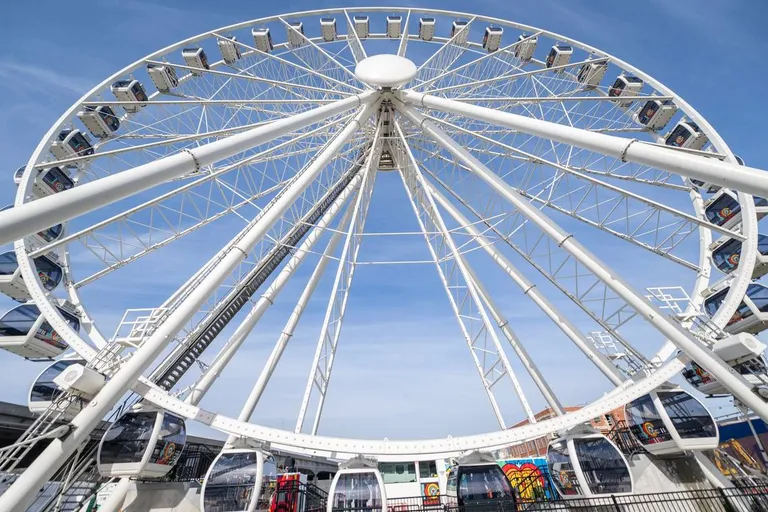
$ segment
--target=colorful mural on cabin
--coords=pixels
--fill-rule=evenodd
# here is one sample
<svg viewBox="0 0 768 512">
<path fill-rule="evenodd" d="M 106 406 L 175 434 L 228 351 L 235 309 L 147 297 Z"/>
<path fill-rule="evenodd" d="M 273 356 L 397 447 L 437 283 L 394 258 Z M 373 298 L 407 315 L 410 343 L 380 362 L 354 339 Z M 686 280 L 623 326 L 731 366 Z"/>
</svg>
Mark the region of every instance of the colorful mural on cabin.
<svg viewBox="0 0 768 512">
<path fill-rule="evenodd" d="M 516 488 L 519 496 L 523 500 L 532 500 L 544 498 L 553 499 L 557 496 L 547 468 L 546 458 L 542 457 L 532 457 L 528 458 L 517 458 L 497 461 L 513 487 Z"/>
</svg>

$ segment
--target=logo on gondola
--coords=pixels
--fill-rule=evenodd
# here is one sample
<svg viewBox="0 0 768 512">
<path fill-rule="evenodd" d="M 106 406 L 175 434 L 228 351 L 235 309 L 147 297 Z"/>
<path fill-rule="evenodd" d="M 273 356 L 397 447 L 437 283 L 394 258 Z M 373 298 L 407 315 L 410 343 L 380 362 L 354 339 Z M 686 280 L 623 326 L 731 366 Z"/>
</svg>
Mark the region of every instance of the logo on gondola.
<svg viewBox="0 0 768 512">
<path fill-rule="evenodd" d="M 161 458 L 158 462 L 160 464 L 169 464 L 171 460 L 176 452 L 176 443 L 170 442 L 165 445 Z"/>
<path fill-rule="evenodd" d="M 728 257 L 728 263 L 734 267 L 738 266 L 738 265 L 740 258 L 740 253 L 734 253 Z"/>
<path fill-rule="evenodd" d="M 561 470 L 559 473 L 559 479 L 564 488 L 569 489 L 573 487 L 570 477 L 566 471 L 567 470 Z"/>
<path fill-rule="evenodd" d="M 719 213 L 722 218 L 725 219 L 729 218 L 732 214 L 732 212 L 731 208 L 726 206 L 727 207 L 722 208 Z"/>
<path fill-rule="evenodd" d="M 649 437 L 652 438 L 656 438 L 659 434 L 659 432 L 655 427 L 652 422 L 648 421 L 650 422 L 644 422 L 642 425 L 642 429 L 645 434 Z"/>
</svg>

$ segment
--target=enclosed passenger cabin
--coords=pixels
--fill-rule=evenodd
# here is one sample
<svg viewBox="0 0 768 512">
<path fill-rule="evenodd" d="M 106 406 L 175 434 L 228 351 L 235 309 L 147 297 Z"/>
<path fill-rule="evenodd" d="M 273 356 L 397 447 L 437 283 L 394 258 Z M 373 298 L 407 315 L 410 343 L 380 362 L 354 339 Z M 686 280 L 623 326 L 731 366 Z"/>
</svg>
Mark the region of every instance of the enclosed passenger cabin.
<svg viewBox="0 0 768 512">
<path fill-rule="evenodd" d="M 46 320 L 36 305 L 32 303 L 27 303 L 13 308 L 0 317 L 0 348 L 29 359 L 52 358 L 59 356 L 67 349 L 68 345 Z M 63 309 L 58 310 L 73 330 L 79 331 L 80 323 L 77 317 Z"/>
<path fill-rule="evenodd" d="M 717 448 L 719 441 L 719 432 L 716 422 L 704 405 L 691 395 L 679 388 L 659 390 L 643 396 L 625 405 L 625 415 L 631 432 L 646 450 L 653 455 L 666 455 L 677 454 L 690 450 L 711 450 Z"/>
<path fill-rule="evenodd" d="M 750 334 L 738 334 L 715 342 L 712 346 L 713 351 L 739 374 L 755 387 L 765 388 L 768 381 L 768 367 L 763 353 L 766 345 Z M 690 361 L 682 371 L 683 376 L 691 386 L 700 392 L 709 395 L 727 395 L 731 393 L 703 368 L 694 361 Z"/>
<path fill-rule="evenodd" d="M 708 138 L 693 121 L 681 121 L 676 126 L 667 136 L 664 143 L 669 146 L 699 150 L 708 142 Z"/>
<path fill-rule="evenodd" d="M 65 171 L 58 167 L 52 167 L 41 171 L 38 169 L 36 178 L 33 184 L 32 192 L 37 197 L 43 197 L 75 187 L 74 182 Z M 14 174 L 14 182 L 17 186 L 21 184 L 25 167 L 20 167 Z M 3 208 L 1 211 L 10 208 L 12 205 Z"/>
<path fill-rule="evenodd" d="M 462 45 L 466 44 L 468 40 L 469 30 L 468 26 L 468 22 L 464 21 L 460 21 L 456 20 L 458 21 L 453 21 L 451 28 L 451 38 L 455 44 Z"/>
<path fill-rule="evenodd" d="M 136 477 L 153 478 L 165 476 L 177 462 L 186 443 L 186 432 L 184 419 L 169 412 L 149 407 L 144 407 L 140 409 L 127 412 L 112 424 L 104 435 L 99 446 L 97 457 L 98 469 L 103 477 Z"/>
<path fill-rule="evenodd" d="M 238 511 L 268 510 L 270 501 L 277 479 L 277 467 L 272 456 L 260 450 L 245 448 L 225 448 L 216 457 L 207 472 L 201 491 L 201 512 Z"/>
<path fill-rule="evenodd" d="M 725 237 L 715 242 L 712 254 L 713 262 L 717 268 L 725 274 L 729 274 L 738 268 L 742 246 L 742 242 L 740 240 Z M 761 277 L 768 272 L 768 236 L 759 233 L 758 238 L 758 250 L 752 276 L 753 279 Z"/>
<path fill-rule="evenodd" d="M 617 98 L 637 96 L 643 86 L 643 81 L 639 78 L 632 75 L 627 75 L 623 74 L 618 76 L 610 89 L 609 88 L 608 97 Z M 624 107 L 630 106 L 633 102 L 633 100 L 620 100 L 620 99 L 615 102 Z"/>
<path fill-rule="evenodd" d="M 48 366 L 38 375 L 30 389 L 28 400 L 28 407 L 31 413 L 36 414 L 40 414 L 46 411 L 61 395 L 65 391 L 53 380 L 62 374 L 66 369 L 75 364 L 85 365 L 87 363 L 83 360 L 75 357 L 60 360 Z M 75 416 L 88 402 L 83 400 L 74 399 L 65 404 L 61 404 L 60 412 L 62 412 L 64 417 L 68 419 Z"/>
<path fill-rule="evenodd" d="M 747 291 L 737 309 L 724 328 L 725 331 L 731 334 L 745 333 L 757 334 L 768 328 L 768 287 L 757 283 L 752 283 L 748 285 Z M 705 312 L 712 318 L 722 304 L 730 288 L 726 287 L 707 298 L 704 303 Z"/>
<path fill-rule="evenodd" d="M 271 33 L 269 28 L 254 28 L 251 32 L 254 40 L 255 46 L 260 52 L 268 53 L 274 49 Z"/>
<path fill-rule="evenodd" d="M 538 36 L 529 36 L 525 34 L 522 34 L 518 36 L 514 51 L 514 56 L 525 62 L 529 62 L 532 58 L 538 42 Z"/>
<path fill-rule="evenodd" d="M 402 17 L 395 15 L 390 16 L 388 15 L 386 19 L 387 27 L 387 36 L 390 38 L 399 38 L 401 34 L 402 28 Z"/>
<path fill-rule="evenodd" d="M 676 106 L 672 100 L 648 100 L 638 111 L 636 117 L 637 121 L 652 130 L 658 130 L 664 128 L 678 110 Z"/>
<path fill-rule="evenodd" d="M 200 76 L 204 73 L 201 71 L 210 69 L 208 58 L 203 48 L 197 47 L 187 48 L 182 49 L 182 56 L 187 66 L 194 68 L 191 72 L 193 75 Z"/>
<path fill-rule="evenodd" d="M 577 427 L 564 436 L 553 441 L 549 444 L 547 452 L 547 464 L 558 493 L 565 498 L 575 498 L 592 497 L 631 493 L 633 489 L 633 480 L 629 465 L 625 457 L 613 442 L 590 427 Z"/>
<path fill-rule="evenodd" d="M 232 36 L 227 38 L 220 38 L 216 40 L 223 59 L 226 64 L 231 66 L 242 57 L 236 36 Z"/>
<path fill-rule="evenodd" d="M 435 25 L 436 21 L 435 18 L 429 17 L 422 17 L 419 21 L 419 38 L 425 41 L 431 41 L 434 36 L 435 30 Z"/>
<path fill-rule="evenodd" d="M 359 39 L 363 39 L 368 37 L 370 33 L 369 22 L 369 17 L 365 15 L 355 15 L 353 18 L 353 23 L 356 34 Z"/>
<path fill-rule="evenodd" d="M 16 254 L 13 250 L 0 254 L 0 292 L 20 302 L 26 302 L 32 298 L 21 273 Z M 61 282 L 63 277 L 63 271 L 61 265 L 51 257 L 45 256 L 39 256 L 33 259 L 39 278 L 43 286 L 47 291 L 51 291 L 57 287 Z"/>
<path fill-rule="evenodd" d="M 29 236 L 33 241 L 35 245 L 41 247 L 60 238 L 64 230 L 63 224 L 59 224 L 52 227 Z M 13 208 L 13 205 L 8 205 L 0 209 L 0 211 L 4 211 Z"/>
<path fill-rule="evenodd" d="M 704 207 L 705 216 L 709 222 L 727 229 L 731 229 L 741 223 L 741 207 L 737 199 L 736 193 L 727 189 L 720 189 L 715 195 L 705 202 Z M 753 197 L 756 209 L 756 215 L 758 220 L 768 215 L 768 200 L 757 197 Z"/>
<path fill-rule="evenodd" d="M 496 460 L 489 455 L 474 452 L 460 458 L 457 465 L 451 468 L 447 476 L 446 491 L 448 502 L 448 508 L 462 510 L 470 510 L 480 512 L 513 512 L 517 510 L 516 497 L 507 478 Z"/>
<path fill-rule="evenodd" d="M 62 130 L 59 134 L 56 141 L 54 141 L 50 148 L 51 153 L 58 159 L 62 160 L 64 159 L 90 155 L 94 155 L 94 150 L 91 144 L 85 136 L 80 130 L 68 128 Z"/>
<path fill-rule="evenodd" d="M 550 68 L 567 65 L 569 62 L 573 52 L 573 48 L 568 45 L 555 44 L 551 49 L 546 60 L 546 67 Z M 563 72 L 562 68 L 555 71 L 558 72 Z"/>
<path fill-rule="evenodd" d="M 303 23 L 299 21 L 297 22 L 289 22 L 287 29 L 287 35 L 289 46 L 292 48 L 298 48 L 304 44 L 304 36 Z"/>
<path fill-rule="evenodd" d="M 148 96 L 145 90 L 139 81 L 134 79 L 122 80 L 114 82 L 111 86 L 111 91 L 118 101 L 125 102 L 138 102 L 133 104 L 122 105 L 123 109 L 129 113 L 135 113 L 145 106 L 148 100 Z"/>
<path fill-rule="evenodd" d="M 97 106 L 89 105 L 76 114 L 81 121 L 95 137 L 102 138 L 107 138 L 116 132 L 120 128 L 120 123 L 119 119 L 112 108 L 107 105 L 101 105 Z"/>
<path fill-rule="evenodd" d="M 147 70 L 158 91 L 163 92 L 168 92 L 178 86 L 179 82 L 175 69 L 169 65 L 165 65 L 150 63 L 147 66 Z"/>
<path fill-rule="evenodd" d="M 335 475 L 330 487 L 327 503 L 327 512 L 350 511 L 358 511 L 362 509 L 372 512 L 380 511 L 387 512 L 386 492 L 382 477 L 375 461 L 359 456 L 340 464 L 340 469 Z"/>
<path fill-rule="evenodd" d="M 598 86 L 606 73 L 608 66 L 606 62 L 601 61 L 599 62 L 589 62 L 582 65 L 577 76 L 577 81 L 582 84 L 587 88 L 594 88 Z"/>
<path fill-rule="evenodd" d="M 324 41 L 329 42 L 334 41 L 337 35 L 336 22 L 335 18 L 321 18 L 320 21 L 321 29 L 321 33 Z"/>
<path fill-rule="evenodd" d="M 496 27 L 490 26 L 486 27 L 483 40 L 483 48 L 490 52 L 494 52 L 498 50 L 500 46 L 503 34 L 503 27 Z"/>
</svg>

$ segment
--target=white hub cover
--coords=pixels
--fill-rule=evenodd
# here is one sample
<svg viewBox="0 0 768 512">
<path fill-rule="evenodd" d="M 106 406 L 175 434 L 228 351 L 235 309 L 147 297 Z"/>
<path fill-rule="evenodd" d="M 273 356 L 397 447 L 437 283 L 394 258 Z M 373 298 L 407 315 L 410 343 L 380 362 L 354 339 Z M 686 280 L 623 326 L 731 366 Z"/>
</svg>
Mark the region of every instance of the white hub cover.
<svg viewBox="0 0 768 512">
<path fill-rule="evenodd" d="M 375 87 L 382 87 L 395 88 L 401 86 L 410 81 L 417 75 L 417 67 L 412 61 L 406 58 L 395 55 L 387 54 L 381 54 L 369 57 L 358 63 L 355 70 L 355 74 L 362 82 Z"/>
</svg>

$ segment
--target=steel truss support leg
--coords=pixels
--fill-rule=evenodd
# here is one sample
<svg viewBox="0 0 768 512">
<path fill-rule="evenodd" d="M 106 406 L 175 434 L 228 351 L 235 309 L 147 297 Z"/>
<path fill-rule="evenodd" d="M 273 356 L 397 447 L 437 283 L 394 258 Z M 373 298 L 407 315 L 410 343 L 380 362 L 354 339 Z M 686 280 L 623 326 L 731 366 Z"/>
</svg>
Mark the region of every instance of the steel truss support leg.
<svg viewBox="0 0 768 512">
<path fill-rule="evenodd" d="M 395 100 L 395 105 L 405 116 L 422 129 L 424 133 L 436 141 L 503 197 L 523 215 L 603 282 L 689 357 L 694 360 L 740 400 L 764 419 L 768 419 L 768 405 L 752 391 L 753 387 L 740 375 L 672 319 L 646 300 L 642 294 L 638 293 L 603 262 L 584 247 L 573 237 L 534 206 L 438 127 L 413 108 Z M 730 165 L 719 163 L 724 166 L 723 172 L 730 171 Z M 697 157 L 696 161 L 705 160 Z M 641 162 L 650 165 L 654 164 L 647 162 Z"/>
<path fill-rule="evenodd" d="M 353 212 L 342 250 L 337 271 L 317 346 L 294 431 L 298 434 L 302 430 L 313 389 L 318 389 L 318 401 L 311 433 L 315 435 L 318 429 L 342 327 L 344 315 L 355 270 L 368 210 L 378 168 L 378 158 L 381 143 L 379 126 L 374 136 L 372 147 L 363 171 L 363 180 L 359 194 L 353 208 Z"/>
<path fill-rule="evenodd" d="M 71 421 L 69 435 L 53 440 L 11 487 L 0 498 L 0 510 L 25 510 L 36 493 L 71 454 L 88 439 L 91 432 L 115 404 L 130 388 L 167 345 L 205 303 L 208 298 L 245 259 L 249 252 L 281 217 L 343 147 L 375 110 L 378 102 L 366 104 L 350 123 L 343 128 L 310 165 L 293 180 L 253 222 L 247 231 L 236 240 L 217 265 L 200 283 L 176 310 L 171 314 L 107 383 L 86 408 Z"/>
<path fill-rule="evenodd" d="M 424 234 L 429 249 L 465 339 L 469 347 L 492 407 L 502 429 L 507 428 L 492 388 L 505 374 L 509 376 L 529 421 L 534 424 L 536 419 L 519 382 L 512 368 L 482 303 L 482 293 L 471 270 L 455 244 L 428 190 L 428 184 L 419 170 L 418 164 L 408 146 L 398 123 L 396 127 L 402 148 L 397 157 L 402 179 L 421 229 Z M 553 400 L 559 409 L 559 404 L 552 393 Z M 512 332 L 513 340 L 517 340 Z"/>
</svg>

